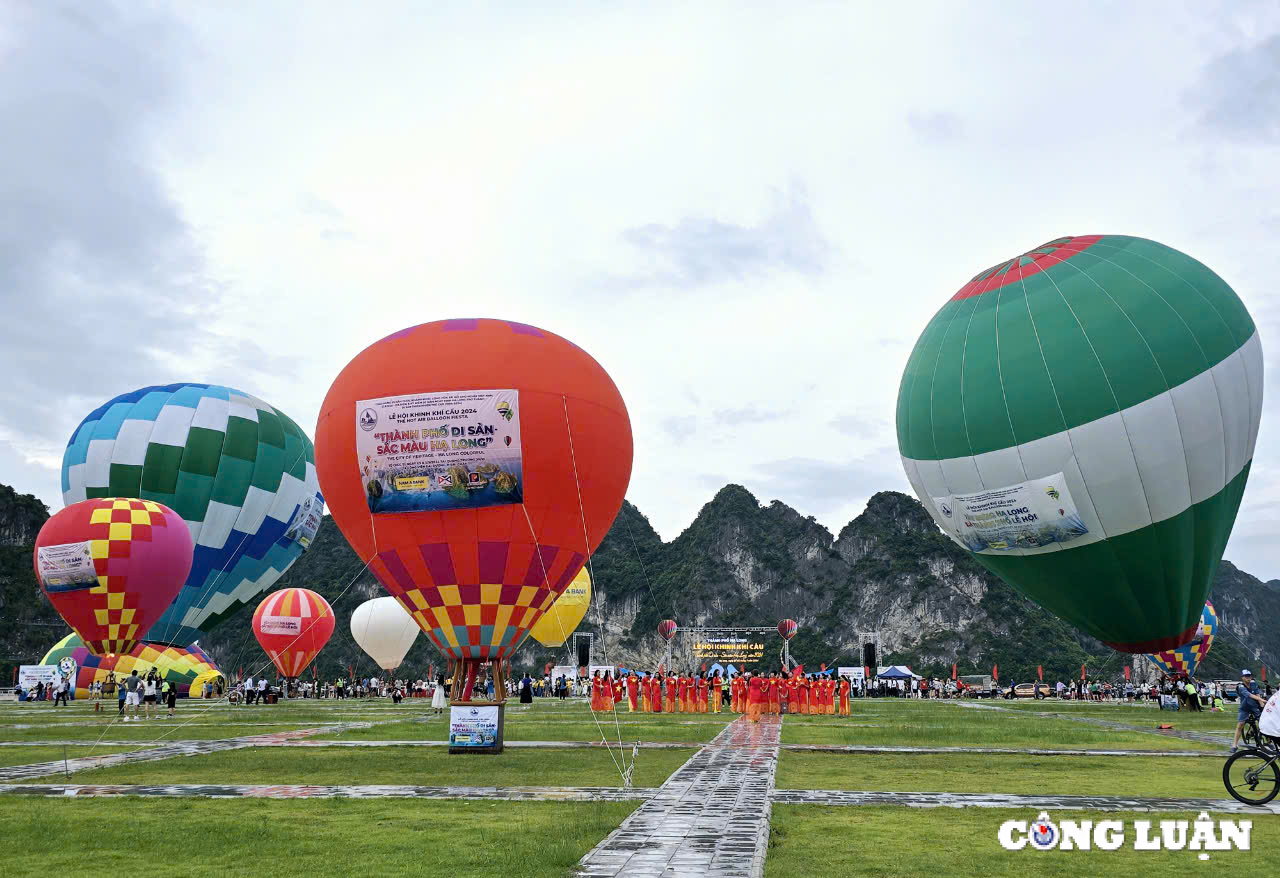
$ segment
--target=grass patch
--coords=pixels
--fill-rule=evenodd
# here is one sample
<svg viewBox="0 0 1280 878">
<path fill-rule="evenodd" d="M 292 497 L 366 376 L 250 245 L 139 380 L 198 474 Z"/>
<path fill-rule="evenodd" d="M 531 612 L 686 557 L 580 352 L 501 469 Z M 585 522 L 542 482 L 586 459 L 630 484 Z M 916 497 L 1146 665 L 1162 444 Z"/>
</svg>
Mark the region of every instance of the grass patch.
<svg viewBox="0 0 1280 878">
<path fill-rule="evenodd" d="M 1140 750 L 1217 749 L 1221 746 L 1150 733 L 1118 730 L 1020 711 L 966 709 L 940 703 L 895 700 L 891 703 L 858 704 L 850 717 L 787 716 L 782 732 L 783 744 L 894 746 L 956 746 L 1064 749 L 1135 749 Z"/>
<path fill-rule="evenodd" d="M 286 876 L 348 876 L 357 868 L 382 876 L 423 876 L 427 878 L 490 875 L 506 878 L 540 878 L 567 874 L 584 854 L 625 818 L 637 803 L 477 802 L 393 799 L 365 800 L 35 799 L 0 799 L 0 822 L 11 840 L 29 842 L 49 838 L 50 827 L 57 827 L 57 844 L 11 844 L 3 855 L 5 876 L 86 875 L 122 875 L 138 871 L 140 864 L 156 864 L 166 876 Z"/>
<path fill-rule="evenodd" d="M 1050 792 L 1073 795 L 1115 795 L 1151 797 L 1228 797 L 1221 779 L 1222 761 L 1207 758 L 1042 756 L 965 754 L 876 754 L 782 752 L 775 782 L 779 789 L 885 790 L 919 792 L 986 792 L 1032 795 Z"/>
<path fill-rule="evenodd" d="M 618 751 L 586 750 L 569 752 L 510 749 L 498 756 L 451 755 L 443 748 L 389 746 L 377 748 L 254 748 L 86 770 L 73 774 L 73 782 L 85 784 L 109 783 L 136 784 L 315 784 L 319 785 L 382 784 L 437 786 L 621 786 L 621 778 L 614 762 Z M 639 787 L 658 786 L 693 754 L 694 750 L 645 750 L 637 760 L 633 783 Z"/>
<path fill-rule="evenodd" d="M 985 878 L 1033 878 L 1037 876 L 1140 875 L 1144 878 L 1225 873 L 1251 874 L 1273 860 L 1280 845 L 1280 817 L 1264 814 L 1254 815 L 1250 851 L 1213 851 L 1207 865 L 1193 851 L 1133 851 L 1132 820 L 1195 819 L 1197 814 L 1099 813 L 1053 812 L 1050 819 L 1112 819 L 1125 821 L 1129 836 L 1125 846 L 1115 851 L 1005 851 L 999 844 L 996 833 L 1003 820 L 1032 820 L 1036 815 L 1023 810 L 972 808 L 917 809 L 893 807 L 826 807 L 815 805 L 779 805 L 774 807 L 765 878 L 810 878 L 814 875 L 869 876 L 880 878 L 933 875 Z"/>
</svg>

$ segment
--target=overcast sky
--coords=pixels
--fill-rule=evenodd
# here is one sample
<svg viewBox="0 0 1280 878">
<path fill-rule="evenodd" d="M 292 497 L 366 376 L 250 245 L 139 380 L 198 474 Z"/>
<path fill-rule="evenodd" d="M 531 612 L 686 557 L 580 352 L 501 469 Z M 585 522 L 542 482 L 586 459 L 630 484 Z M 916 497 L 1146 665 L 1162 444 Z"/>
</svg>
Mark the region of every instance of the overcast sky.
<svg viewBox="0 0 1280 878">
<path fill-rule="evenodd" d="M 895 451 L 894 402 L 906 355 L 931 315 L 975 272 L 1057 236 L 1109 232 L 1154 238 L 1201 259 L 1236 288 L 1262 329 L 1270 390 L 1251 479 L 1227 558 L 1265 579 L 1280 577 L 1277 359 L 1280 349 L 1280 6 L 1274 3 L 894 4 L 715 3 L 445 4 L 232 3 L 149 6 L 0 1 L 0 296 L 0 480 L 61 507 L 57 468 L 70 431 L 93 406 L 134 387 L 185 380 L 217 382 L 255 393 L 312 430 L 328 383 L 357 351 L 396 328 L 446 317 L 497 316 L 546 327 L 588 349 L 614 377 L 630 409 L 637 450 L 629 497 L 670 540 L 725 482 L 743 483 L 764 503 L 777 498 L 838 532 L 878 489 L 909 490 Z"/>
</svg>

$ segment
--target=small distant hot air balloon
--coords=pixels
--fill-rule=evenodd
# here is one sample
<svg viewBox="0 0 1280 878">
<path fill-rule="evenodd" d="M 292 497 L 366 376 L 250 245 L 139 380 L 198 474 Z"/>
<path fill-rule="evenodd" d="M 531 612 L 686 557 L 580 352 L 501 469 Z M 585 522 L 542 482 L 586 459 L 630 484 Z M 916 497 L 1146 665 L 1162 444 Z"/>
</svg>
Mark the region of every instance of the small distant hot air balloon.
<svg viewBox="0 0 1280 878">
<path fill-rule="evenodd" d="M 960 288 L 926 326 L 904 369 L 897 405 L 898 444 L 906 474 L 917 496 L 944 531 L 983 565 L 1040 604 L 1118 651 L 1146 653 L 1176 648 L 1192 639 L 1236 515 L 1251 467 L 1263 401 L 1263 363 L 1258 331 L 1243 303 L 1223 280 L 1194 258 L 1150 240 L 1116 235 L 1061 237 L 980 273 Z"/>
<path fill-rule="evenodd" d="M 352 614 L 350 622 L 351 633 L 356 642 L 374 661 L 382 669 L 392 671 L 400 665 L 419 634 L 420 629 L 414 620 L 394 597 L 380 597 L 362 603 Z"/>
<path fill-rule="evenodd" d="M 539 619 L 530 630 L 530 636 L 547 648 L 561 646 L 575 630 L 587 613 L 591 599 L 591 584 L 588 570 L 584 567 L 565 590 Z"/>
<path fill-rule="evenodd" d="M 184 521 L 171 509 L 155 501 L 108 497 L 73 503 L 52 516 L 41 529 L 36 540 L 34 564 L 40 585 L 60 615 L 82 639 L 90 652 L 98 656 L 131 652 L 153 622 L 159 618 L 181 588 L 192 565 L 192 538 Z"/>
<path fill-rule="evenodd" d="M 1177 649 L 1162 651 L 1148 656 L 1166 675 L 1173 678 L 1194 676 L 1198 666 L 1205 658 L 1212 644 L 1218 625 L 1216 611 L 1211 602 L 1206 602 L 1202 612 L 1201 623 L 1193 640 Z"/>
<path fill-rule="evenodd" d="M 678 630 L 678 624 L 673 620 L 668 619 L 660 622 L 657 628 L 657 632 L 664 641 L 670 642 Z"/>
<path fill-rule="evenodd" d="M 323 499 L 319 492 L 311 440 L 291 419 L 268 404 L 244 392 L 217 385 L 188 383 L 145 387 L 111 399 L 87 415 L 69 440 L 62 459 L 62 489 L 64 504 L 105 496 L 137 497 L 165 504 L 180 515 L 195 546 L 185 584 L 158 617 L 139 629 L 139 640 L 186 646 L 268 590 L 310 544 L 322 519 Z"/>
<path fill-rule="evenodd" d="M 257 639 L 283 677 L 295 678 L 307 667 L 331 637 L 335 626 L 333 611 L 327 601 L 320 595 L 308 589 L 294 587 L 273 592 L 263 599 L 253 614 L 252 628 Z"/>
<path fill-rule="evenodd" d="M 789 641 L 794 636 L 798 629 L 798 625 L 793 619 L 784 619 L 778 623 L 777 629 L 780 635 L 785 641 Z"/>
<path fill-rule="evenodd" d="M 550 332 L 520 323 L 488 319 L 455 319 L 423 324 L 398 331 L 363 350 L 337 375 L 322 405 L 316 431 L 317 471 L 334 521 L 386 590 L 398 599 L 441 651 L 454 660 L 457 700 L 468 701 L 480 666 L 491 665 L 495 677 L 541 616 L 571 582 L 608 531 L 622 504 L 632 465 L 632 433 L 625 405 L 609 374 L 583 349 Z"/>
</svg>

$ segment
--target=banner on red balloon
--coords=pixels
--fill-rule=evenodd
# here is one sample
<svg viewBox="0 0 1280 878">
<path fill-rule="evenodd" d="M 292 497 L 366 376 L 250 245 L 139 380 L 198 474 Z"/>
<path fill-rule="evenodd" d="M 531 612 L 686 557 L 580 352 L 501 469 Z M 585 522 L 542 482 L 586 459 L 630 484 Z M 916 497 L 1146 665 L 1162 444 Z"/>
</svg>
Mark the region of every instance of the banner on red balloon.
<svg viewBox="0 0 1280 878">
<path fill-rule="evenodd" d="M 471 509 L 523 502 L 523 478 L 518 395 L 517 389 L 432 392 L 359 400 L 356 404 L 356 448 L 361 478 L 371 513 L 381 514 L 432 510 Z"/>
</svg>

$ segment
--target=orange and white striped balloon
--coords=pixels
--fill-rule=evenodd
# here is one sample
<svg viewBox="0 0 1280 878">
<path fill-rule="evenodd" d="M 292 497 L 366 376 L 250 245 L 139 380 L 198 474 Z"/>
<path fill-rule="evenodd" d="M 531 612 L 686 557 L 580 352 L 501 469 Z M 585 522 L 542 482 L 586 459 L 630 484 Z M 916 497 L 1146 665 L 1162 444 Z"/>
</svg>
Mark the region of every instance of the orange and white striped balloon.
<svg viewBox="0 0 1280 878">
<path fill-rule="evenodd" d="M 280 590 L 267 595 L 258 606 L 253 616 L 252 625 L 255 636 L 282 676 L 289 678 L 297 677 L 309 665 L 331 637 L 335 627 L 334 615 L 331 607 L 323 597 L 309 589 L 293 587 Z"/>
</svg>

